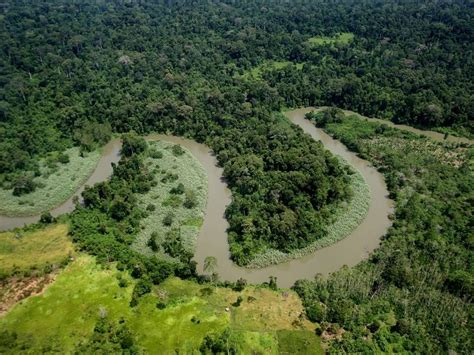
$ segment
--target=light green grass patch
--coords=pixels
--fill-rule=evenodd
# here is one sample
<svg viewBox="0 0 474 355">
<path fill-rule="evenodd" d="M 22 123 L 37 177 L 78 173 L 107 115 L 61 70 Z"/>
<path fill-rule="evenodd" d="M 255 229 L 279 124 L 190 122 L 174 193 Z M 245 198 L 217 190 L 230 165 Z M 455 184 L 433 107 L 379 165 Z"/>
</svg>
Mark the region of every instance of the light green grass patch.
<svg viewBox="0 0 474 355">
<path fill-rule="evenodd" d="M 9 273 L 15 270 L 20 271 L 26 271 L 34 268 L 40 268 L 50 264 L 61 263 L 73 250 L 72 243 L 68 236 L 68 227 L 64 224 L 60 224 L 47 227 L 47 228 L 35 231 L 30 231 L 6 232 L 0 233 L 0 270 L 5 273 Z"/>
<path fill-rule="evenodd" d="M 337 242 L 345 238 L 361 223 L 367 214 L 370 204 L 370 190 L 368 185 L 360 173 L 356 171 L 350 176 L 351 180 L 350 184 L 353 194 L 349 202 L 341 204 L 337 209 L 334 216 L 334 222 L 328 226 L 328 232 L 326 236 L 301 249 L 295 250 L 289 253 L 285 253 L 278 250 L 269 249 L 263 253 L 258 255 L 245 267 L 250 268 L 262 268 L 273 264 L 277 264 L 300 258 Z"/>
<path fill-rule="evenodd" d="M 81 157 L 79 148 L 75 147 L 69 149 L 64 152 L 69 158 L 69 162 L 65 164 L 58 163 L 53 167 L 48 167 L 45 160 L 40 161 L 40 168 L 41 176 L 34 178 L 34 181 L 40 185 L 31 193 L 19 196 L 13 196 L 13 189 L 9 190 L 0 189 L 0 214 L 10 216 L 22 216 L 37 215 L 58 206 L 72 196 L 75 191 L 86 182 L 95 169 L 100 158 L 101 154 L 99 150 L 87 153 L 85 157 Z"/>
<path fill-rule="evenodd" d="M 295 65 L 297 70 L 302 70 L 304 63 L 294 63 L 290 61 L 266 61 L 261 64 L 247 71 L 239 77 L 243 79 L 248 79 L 252 77 L 256 79 L 261 80 L 262 79 L 262 75 L 264 71 L 279 70 L 285 68 L 290 65 Z"/>
<path fill-rule="evenodd" d="M 180 237 L 186 251 L 194 253 L 199 232 L 204 216 L 207 200 L 207 176 L 206 171 L 190 151 L 183 147 L 184 153 L 179 156 L 175 156 L 172 151 L 174 144 L 164 141 L 149 141 L 150 151 L 158 151 L 162 153 L 162 158 L 155 158 L 149 157 L 145 159 L 145 164 L 152 173 L 153 171 L 158 184 L 145 194 L 138 195 L 140 207 L 145 210 L 150 205 L 155 205 L 155 210 L 148 212 L 148 216 L 142 220 L 142 228 L 132 246 L 136 250 L 146 255 L 150 256 L 155 253 L 146 245 L 154 231 L 158 234 L 156 241 L 159 246 L 165 241 L 167 233 L 174 230 Z M 196 205 L 192 208 L 188 208 L 183 205 L 185 194 L 173 194 L 169 191 L 181 183 L 184 185 L 186 191 L 193 191 L 196 196 Z M 173 214 L 173 222 L 169 227 L 162 222 L 169 212 Z M 155 254 L 160 257 L 168 259 L 170 258 L 161 247 Z M 177 175 L 177 180 L 171 179 L 164 182 L 161 180 L 169 174 Z"/>
<path fill-rule="evenodd" d="M 285 330 L 281 330 L 277 332 L 278 338 L 278 349 L 280 354 L 294 354 L 321 355 L 325 353 L 321 348 L 319 338 L 314 335 L 314 332 L 304 331 Z"/>
<path fill-rule="evenodd" d="M 80 256 L 77 260 L 66 267 L 53 284 L 48 287 L 42 296 L 30 297 L 18 304 L 2 318 L 0 318 L 0 329 L 17 333 L 19 342 L 28 344 L 30 353 L 41 353 L 54 350 L 61 353 L 71 352 L 77 343 L 91 335 L 102 308 L 110 317 L 115 318 L 122 316 L 130 316 L 131 312 L 128 306 L 130 301 L 133 284 L 126 288 L 120 288 L 115 276 L 116 270 L 103 270 L 91 256 Z M 126 273 L 122 275 L 127 279 Z"/>
<path fill-rule="evenodd" d="M 283 329 L 313 333 L 315 343 L 319 344 L 319 338 L 310 330 L 315 327 L 306 320 L 304 324 L 294 325 L 303 309 L 300 299 L 291 291 L 286 295 L 265 288 L 247 287 L 242 293 L 226 288 L 218 288 L 208 284 L 200 285 L 195 282 L 172 278 L 153 288 L 152 293 L 142 297 L 135 308 L 129 306 L 135 281 L 126 273 L 118 271 L 112 264 L 106 269 L 96 264 L 93 257 L 81 254 L 74 262 L 68 265 L 42 295 L 28 298 L 18 304 L 8 313 L 0 319 L 0 329 L 17 334 L 17 344 L 26 344 L 25 351 L 29 353 L 43 353 L 48 352 L 73 353 L 76 345 L 90 337 L 101 314 L 116 324 L 121 318 L 134 335 L 136 345 L 145 353 L 197 353 L 205 336 L 211 334 L 218 335 L 229 329 L 231 333 L 230 341 L 242 353 L 277 353 L 278 345 L 277 331 Z M 244 299 L 239 308 L 231 305 L 240 294 Z M 122 288 L 118 286 L 118 277 L 127 279 L 128 286 Z M 157 307 L 158 301 L 167 304 L 163 310 Z M 210 294 L 202 291 L 206 289 L 211 290 Z M 249 296 L 254 297 L 252 301 L 247 300 Z"/>
<path fill-rule="evenodd" d="M 326 45 L 347 45 L 351 42 L 352 42 L 354 38 L 354 34 L 349 32 L 343 32 L 337 34 L 333 36 L 318 36 L 312 37 L 307 40 L 307 43 L 312 47 L 314 47 Z"/>
</svg>

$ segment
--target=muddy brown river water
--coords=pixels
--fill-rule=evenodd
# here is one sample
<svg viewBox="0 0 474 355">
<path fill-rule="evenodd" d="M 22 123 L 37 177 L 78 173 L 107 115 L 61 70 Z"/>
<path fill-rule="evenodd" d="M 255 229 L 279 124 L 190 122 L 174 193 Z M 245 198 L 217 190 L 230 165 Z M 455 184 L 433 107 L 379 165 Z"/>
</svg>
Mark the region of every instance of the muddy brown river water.
<svg viewBox="0 0 474 355">
<path fill-rule="evenodd" d="M 182 145 L 191 151 L 204 167 L 208 176 L 208 198 L 204 221 L 197 242 L 197 246 L 194 259 L 198 262 L 198 271 L 202 272 L 204 259 L 209 255 L 217 258 L 217 272 L 222 280 L 234 281 L 242 277 L 250 283 L 261 283 L 269 280 L 269 276 L 276 276 L 279 287 L 290 287 L 297 279 L 312 278 L 318 273 L 326 275 L 339 269 L 344 265 L 352 266 L 364 259 L 379 245 L 380 239 L 386 232 L 391 223 L 388 217 L 392 210 L 392 202 L 388 197 L 388 192 L 382 175 L 368 163 L 347 150 L 343 144 L 327 135 L 304 118 L 304 114 L 312 108 L 293 110 L 285 114 L 291 122 L 299 126 L 316 140 L 320 140 L 331 153 L 339 155 L 360 172 L 369 185 L 371 198 L 369 211 L 363 222 L 346 238 L 328 247 L 319 250 L 302 258 L 260 269 L 248 269 L 239 267 L 230 260 L 230 256 L 226 231 L 228 224 L 224 216 L 225 208 L 231 201 L 231 193 L 222 177 L 223 169 L 217 166 L 217 161 L 209 148 L 194 141 L 179 137 L 162 135 L 148 135 L 147 140 L 159 139 Z M 108 178 L 112 172 L 111 163 L 119 161 L 119 153 L 121 144 L 119 140 L 113 140 L 104 147 L 102 157 L 96 169 L 85 185 L 92 185 Z M 25 217 L 10 217 L 0 216 L 0 230 L 7 230 L 38 221 L 39 216 Z M 50 212 L 55 216 L 72 211 L 74 206 L 72 197 Z M 85 187 L 82 187 L 75 193 L 78 197 Z"/>
</svg>

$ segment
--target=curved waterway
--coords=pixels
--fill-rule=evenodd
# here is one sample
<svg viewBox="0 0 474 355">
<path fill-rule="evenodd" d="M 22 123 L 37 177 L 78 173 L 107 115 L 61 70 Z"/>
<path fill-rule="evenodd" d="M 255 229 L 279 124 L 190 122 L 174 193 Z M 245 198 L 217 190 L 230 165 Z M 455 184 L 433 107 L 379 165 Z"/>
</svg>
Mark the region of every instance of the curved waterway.
<svg viewBox="0 0 474 355">
<path fill-rule="evenodd" d="M 250 283 L 261 283 L 269 280 L 269 276 L 276 276 L 279 287 L 290 287 L 298 279 L 311 279 L 318 273 L 326 275 L 339 269 L 344 265 L 352 266 L 364 259 L 379 245 L 380 237 L 384 235 L 391 223 L 388 217 L 392 210 L 392 202 L 388 198 L 388 193 L 382 175 L 366 162 L 347 150 L 343 144 L 333 139 L 304 118 L 304 114 L 312 109 L 307 108 L 286 112 L 288 118 L 316 140 L 321 140 L 325 147 L 335 154 L 339 155 L 360 172 L 370 187 L 371 198 L 369 211 L 363 222 L 346 238 L 328 247 L 321 249 L 302 258 L 260 269 L 247 269 L 238 266 L 231 261 L 226 231 L 229 226 L 224 215 L 226 207 L 231 203 L 231 193 L 222 177 L 224 172 L 217 164 L 216 158 L 208 147 L 191 140 L 179 137 L 155 134 L 147 136 L 146 139 L 153 140 L 158 139 L 181 145 L 189 149 L 205 168 L 208 176 L 208 197 L 204 221 L 198 237 L 194 260 L 198 263 L 198 271 L 202 272 L 204 259 L 209 255 L 217 258 L 217 271 L 221 279 L 234 281 L 242 277 Z M 118 161 L 121 144 L 118 139 L 112 141 L 104 147 L 103 154 L 94 172 L 84 185 L 92 185 L 108 178 L 112 172 L 111 163 Z M 0 216 L 0 230 L 7 230 L 37 221 L 40 216 L 24 217 L 8 217 Z M 71 198 L 50 212 L 54 215 L 70 212 L 75 208 Z M 85 187 L 81 187 L 74 195 L 78 197 Z"/>
<path fill-rule="evenodd" d="M 381 238 L 390 226 L 391 222 L 388 217 L 392 210 L 393 203 L 388 197 L 388 192 L 382 175 L 366 161 L 361 159 L 347 149 L 343 144 L 326 134 L 303 117 L 311 108 L 293 110 L 285 114 L 291 122 L 299 126 L 314 139 L 322 142 L 324 146 L 334 154 L 341 156 L 352 166 L 360 172 L 370 187 L 370 205 L 368 213 L 364 220 L 349 236 L 330 246 L 316 251 L 301 258 L 284 263 L 260 269 L 248 269 L 239 267 L 231 261 L 228 247 L 226 230 L 228 225 L 224 217 L 224 209 L 231 201 L 230 194 L 221 178 L 222 170 L 215 166 L 215 159 L 208 154 L 204 157 L 196 155 L 208 172 L 209 188 L 208 207 L 206 217 L 198 239 L 195 259 L 198 263 L 198 271 L 202 272 L 203 262 L 206 256 L 213 256 L 217 258 L 217 271 L 221 279 L 234 281 L 241 277 L 252 283 L 261 283 L 269 280 L 269 276 L 276 276 L 279 287 L 291 287 L 297 279 L 311 279 L 318 273 L 325 275 L 338 270 L 344 265 L 352 266 L 364 259 L 378 246 Z"/>
<path fill-rule="evenodd" d="M 73 201 L 75 196 L 81 199 L 81 194 L 85 187 L 94 185 L 94 184 L 105 180 L 112 175 L 112 169 L 111 162 L 118 162 L 120 158 L 121 141 L 118 139 L 114 139 L 102 148 L 102 155 L 94 171 L 88 179 L 85 184 L 80 187 L 71 197 L 60 205 L 51 210 L 50 213 L 55 217 L 62 214 L 71 212 L 74 210 L 75 206 Z M 40 218 L 40 215 L 21 217 L 9 217 L 0 215 L 0 231 L 8 230 L 29 224 L 38 222 Z"/>
</svg>

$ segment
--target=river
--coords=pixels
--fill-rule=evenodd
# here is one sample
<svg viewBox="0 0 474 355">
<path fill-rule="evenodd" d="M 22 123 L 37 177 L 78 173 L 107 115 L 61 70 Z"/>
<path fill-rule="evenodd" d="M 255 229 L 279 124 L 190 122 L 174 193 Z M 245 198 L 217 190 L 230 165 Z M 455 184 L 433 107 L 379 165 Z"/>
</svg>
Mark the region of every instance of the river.
<svg viewBox="0 0 474 355">
<path fill-rule="evenodd" d="M 312 278 L 318 273 L 326 275 L 339 269 L 344 265 L 352 266 L 364 259 L 379 245 L 380 239 L 386 232 L 391 223 L 388 217 L 392 210 L 392 201 L 388 199 L 388 192 L 382 175 L 368 163 L 347 150 L 343 144 L 327 135 L 304 118 L 304 114 L 312 109 L 306 108 L 285 113 L 291 122 L 299 126 L 316 140 L 321 140 L 325 147 L 333 153 L 339 155 L 360 172 L 370 187 L 370 208 L 364 221 L 346 238 L 328 247 L 319 250 L 302 258 L 260 269 L 250 269 L 239 267 L 231 261 L 226 233 L 228 223 L 224 215 L 226 207 L 231 201 L 231 193 L 222 177 L 223 172 L 209 148 L 194 141 L 179 137 L 162 135 L 148 135 L 146 139 L 159 139 L 182 145 L 191 151 L 204 167 L 208 176 L 208 198 L 204 221 L 198 237 L 196 250 L 194 259 L 198 262 L 198 271 L 202 272 L 204 259 L 209 255 L 217 258 L 217 272 L 222 280 L 235 281 L 242 277 L 250 283 L 261 283 L 269 280 L 269 276 L 276 276 L 279 287 L 290 287 L 297 279 Z M 103 148 L 103 154 L 94 172 L 84 185 L 92 185 L 108 178 L 112 172 L 111 163 L 119 161 L 119 153 L 121 144 L 119 140 L 113 140 Z M 7 230 L 38 221 L 39 216 L 25 217 L 10 217 L 0 216 L 0 230 Z M 53 216 L 70 212 L 74 209 L 73 197 L 51 211 Z M 74 195 L 79 196 L 84 187 L 80 188 Z"/>
</svg>

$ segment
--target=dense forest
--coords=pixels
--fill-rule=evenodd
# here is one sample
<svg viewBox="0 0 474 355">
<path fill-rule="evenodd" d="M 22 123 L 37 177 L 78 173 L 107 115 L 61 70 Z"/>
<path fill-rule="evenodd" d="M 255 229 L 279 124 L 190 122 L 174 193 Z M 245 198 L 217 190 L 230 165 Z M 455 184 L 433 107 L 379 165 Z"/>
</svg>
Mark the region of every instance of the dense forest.
<svg viewBox="0 0 474 355">
<path fill-rule="evenodd" d="M 233 261 L 243 266 L 266 247 L 287 252 L 307 245 L 324 234 L 333 208 L 351 196 L 346 169 L 320 145 L 273 113 L 281 108 L 314 105 L 338 106 L 396 122 L 470 136 L 474 134 L 473 4 L 468 1 L 406 1 L 356 0 L 279 2 L 275 1 L 86 1 L 68 2 L 56 0 L 46 2 L 16 1 L 2 4 L 0 18 L 0 186 L 26 195 L 35 189 L 34 177 L 41 174 L 38 161 L 51 152 L 62 152 L 77 145 L 84 153 L 98 149 L 115 133 L 144 133 L 156 131 L 189 137 L 212 148 L 232 190 L 233 200 L 226 213 Z M 373 138 L 373 134 L 397 135 L 381 128 L 361 126 L 366 132 L 338 133 L 345 143 L 358 150 L 382 169 L 394 198 L 400 199 L 400 186 L 428 190 L 413 195 L 397 210 L 396 223 L 372 261 L 350 272 L 344 271 L 328 280 L 297 285 L 311 319 L 348 330 L 342 342 L 333 342 L 337 350 L 353 351 L 390 350 L 392 345 L 404 351 L 429 352 L 469 349 L 467 330 L 473 323 L 464 316 L 472 295 L 472 264 L 465 250 L 472 251 L 472 238 L 468 237 L 470 207 L 463 195 L 472 191 L 465 164 L 461 167 L 437 166 L 430 160 L 412 163 L 398 150 L 381 158 L 365 151 L 357 140 Z M 154 182 L 142 164 L 148 145 L 134 134 L 125 134 L 121 162 L 115 166 L 112 179 L 84 191 L 84 204 L 71 215 L 73 240 L 80 246 L 105 261 L 118 261 L 121 269 L 128 268 L 140 281 L 134 299 L 149 291 L 151 282 L 158 283 L 172 273 L 182 277 L 194 276 L 194 265 L 187 255 L 178 264 L 143 256 L 129 248 L 145 212 L 137 208 L 136 195 L 147 191 Z M 424 174 L 413 186 L 403 178 L 404 169 L 414 169 L 411 163 L 422 164 L 416 174 Z M 430 315 L 432 305 L 453 310 L 451 319 L 446 311 Z M 363 279 L 367 288 L 344 292 Z M 367 326 L 375 341 L 369 344 L 360 339 L 368 335 Z M 354 318 L 348 319 L 355 309 L 363 309 Z M 257 76 L 251 73 L 256 67 L 263 68 Z"/>
<path fill-rule="evenodd" d="M 352 269 L 344 269 L 330 276 L 327 280 L 317 277 L 315 281 L 298 281 L 295 288 L 304 300 L 309 317 L 322 325 L 320 332 L 336 333 L 342 328 L 346 331 L 341 340 L 332 344 L 336 350 L 348 352 L 377 352 L 406 351 L 418 353 L 434 353 L 456 349 L 467 354 L 472 348 L 473 319 L 471 310 L 474 287 L 472 257 L 473 253 L 472 220 L 473 177 L 470 171 L 473 150 L 455 144 L 439 143 L 377 123 L 363 121 L 356 117 L 346 117 L 335 108 L 318 114 L 307 114 L 308 118 L 346 144 L 352 150 L 375 165 L 384 174 L 390 192 L 396 203 L 394 221 L 380 248 L 375 251 L 368 262 L 364 262 Z"/>
</svg>

